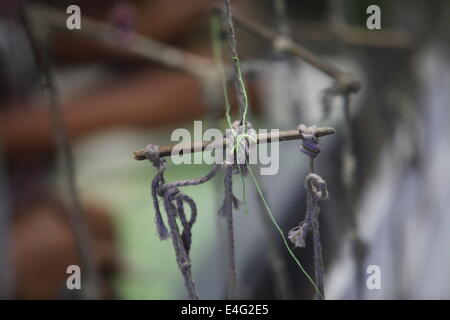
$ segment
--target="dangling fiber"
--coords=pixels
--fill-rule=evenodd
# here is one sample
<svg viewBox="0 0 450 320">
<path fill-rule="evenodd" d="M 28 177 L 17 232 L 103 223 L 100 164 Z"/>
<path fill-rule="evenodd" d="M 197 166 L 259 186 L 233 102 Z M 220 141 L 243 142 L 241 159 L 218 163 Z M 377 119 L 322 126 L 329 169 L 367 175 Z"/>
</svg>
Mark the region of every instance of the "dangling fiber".
<svg viewBox="0 0 450 320">
<path fill-rule="evenodd" d="M 209 173 L 203 177 L 197 179 L 181 180 L 165 184 L 164 173 L 167 167 L 167 162 L 159 156 L 159 148 L 155 145 L 147 145 L 146 152 L 147 157 L 158 170 L 157 174 L 152 182 L 152 190 L 151 192 L 155 209 L 155 217 L 158 234 L 161 240 L 166 239 L 171 236 L 176 256 L 177 263 L 184 278 L 186 288 L 190 299 L 199 299 L 195 283 L 192 278 L 191 265 L 189 254 L 192 241 L 192 227 L 196 220 L 197 214 L 197 206 L 192 198 L 180 192 L 179 187 L 194 185 L 198 185 L 208 181 L 216 175 L 220 168 L 220 165 L 215 165 Z M 167 220 L 170 231 L 170 234 L 164 223 L 160 209 L 158 196 L 163 200 L 164 208 L 167 214 Z M 190 207 L 191 215 L 188 220 L 184 210 L 185 202 Z M 183 229 L 181 235 L 176 219 L 178 215 Z"/>
<path fill-rule="evenodd" d="M 234 82 L 239 104 L 240 110 L 240 114 L 241 122 L 245 127 L 245 122 L 248 109 L 248 98 L 245 87 L 242 74 L 240 67 L 240 62 L 237 50 L 235 31 L 232 17 L 231 6 L 230 0 L 224 0 L 224 9 L 225 7 L 224 17 L 227 28 L 229 46 L 231 53 L 234 73 Z"/>
<path fill-rule="evenodd" d="M 315 280 L 320 293 L 317 297 L 324 298 L 324 271 L 322 253 L 322 249 L 319 230 L 319 211 L 320 213 L 319 201 L 328 198 L 328 193 L 326 183 L 323 178 L 311 171 L 305 178 L 305 188 L 307 192 L 307 206 L 305 218 L 298 226 L 289 231 L 288 238 L 294 243 L 296 247 L 305 247 L 306 243 L 306 236 L 311 229 L 313 233 L 314 257 Z M 321 148 L 318 144 L 318 139 L 316 136 L 316 127 L 307 127 L 301 124 L 298 128 L 303 140 L 303 144 L 300 150 L 309 156 L 312 164 L 312 160 L 320 153 Z M 313 164 L 310 170 L 314 170 Z"/>
<path fill-rule="evenodd" d="M 250 138 L 256 141 L 256 132 L 252 127 L 251 123 L 247 122 L 245 126 L 236 121 L 232 126 L 232 130 L 227 130 L 226 136 L 227 142 L 227 146 L 226 150 L 227 156 L 227 160 L 225 166 L 224 191 L 224 199 L 218 214 L 226 218 L 227 226 L 227 249 L 229 276 L 229 281 L 228 292 L 229 298 L 233 298 L 235 294 L 237 280 L 236 279 L 235 254 L 234 249 L 234 234 L 233 217 L 232 213 L 233 209 L 238 209 L 241 202 L 234 195 L 232 187 L 233 174 L 240 174 L 245 177 L 248 172 L 248 159 L 251 146 Z"/>
</svg>

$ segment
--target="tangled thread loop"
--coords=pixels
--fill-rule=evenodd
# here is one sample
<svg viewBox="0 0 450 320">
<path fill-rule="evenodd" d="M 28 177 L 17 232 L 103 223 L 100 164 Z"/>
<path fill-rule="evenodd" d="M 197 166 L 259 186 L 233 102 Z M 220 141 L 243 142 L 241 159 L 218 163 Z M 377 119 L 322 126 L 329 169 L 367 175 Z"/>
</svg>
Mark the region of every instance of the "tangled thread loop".
<svg viewBox="0 0 450 320">
<path fill-rule="evenodd" d="M 305 179 L 305 189 L 310 193 L 318 200 L 324 200 L 328 198 L 328 192 L 326 183 L 324 179 L 318 175 L 313 173 L 310 173 Z"/>
<path fill-rule="evenodd" d="M 220 165 L 215 165 L 210 172 L 201 178 L 175 181 L 170 183 L 165 183 L 164 173 L 167 167 L 167 162 L 160 157 L 159 147 L 156 145 L 148 145 L 146 148 L 146 155 L 149 160 L 158 170 L 157 174 L 152 181 L 151 190 L 155 212 L 155 217 L 158 234 L 161 240 L 171 237 L 175 251 L 177 262 L 185 280 L 185 284 L 191 299 L 198 299 L 198 296 L 195 284 L 192 278 L 190 257 L 189 256 L 192 240 L 192 228 L 196 220 L 197 214 L 197 207 L 194 200 L 180 191 L 178 187 L 193 185 L 198 185 L 210 180 L 220 169 Z M 164 207 L 167 214 L 167 220 L 170 230 L 170 234 L 163 220 L 158 197 L 162 198 Z M 191 214 L 188 219 L 184 209 L 185 203 L 189 206 Z M 180 220 L 183 229 L 181 235 L 176 218 Z"/>
<path fill-rule="evenodd" d="M 225 165 L 224 192 L 224 200 L 218 212 L 220 216 L 224 217 L 227 222 L 227 243 L 230 289 L 230 296 L 233 296 L 236 280 L 234 233 L 233 220 L 233 208 L 237 210 L 242 202 L 234 195 L 232 185 L 233 174 L 239 174 L 246 176 L 248 172 L 248 161 L 251 149 L 256 143 L 256 132 L 252 127 L 251 123 L 247 122 L 243 123 L 237 121 L 232 124 L 231 130 L 227 130 L 225 137 L 227 141 L 227 153 Z"/>
<path fill-rule="evenodd" d="M 308 233 L 312 228 L 314 223 L 318 223 L 318 217 L 320 210 L 318 202 L 327 198 L 328 194 L 326 183 L 323 178 L 316 174 L 310 173 L 305 180 L 305 188 L 307 191 L 307 209 L 306 213 L 305 220 L 301 222 L 299 226 L 296 227 L 289 231 L 288 236 L 291 242 L 295 244 L 296 247 L 305 247 L 306 243 L 306 237 Z"/>
<path fill-rule="evenodd" d="M 209 180 L 214 177 L 220 168 L 217 164 L 208 174 L 201 178 L 175 181 L 170 183 L 166 183 L 164 177 L 164 172 L 167 167 L 167 163 L 164 159 L 160 158 L 159 147 L 156 145 L 147 145 L 146 152 L 147 157 L 158 170 L 156 177 L 152 180 L 152 194 L 155 210 L 155 217 L 159 237 L 163 240 L 169 238 L 169 233 L 163 221 L 159 203 L 158 196 L 164 200 L 164 206 L 167 213 L 179 218 L 183 226 L 183 230 L 181 237 L 186 252 L 189 253 L 191 242 L 191 230 L 197 215 L 197 206 L 192 198 L 182 193 L 178 187 L 201 184 Z M 190 207 L 191 215 L 190 219 L 187 219 L 184 209 L 184 203 Z"/>
</svg>

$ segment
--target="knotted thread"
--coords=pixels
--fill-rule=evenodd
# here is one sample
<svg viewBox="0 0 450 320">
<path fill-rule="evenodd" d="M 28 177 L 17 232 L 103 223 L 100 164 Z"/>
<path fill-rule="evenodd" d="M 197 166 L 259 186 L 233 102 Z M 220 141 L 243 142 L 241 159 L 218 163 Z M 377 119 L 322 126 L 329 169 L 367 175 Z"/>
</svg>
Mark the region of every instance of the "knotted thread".
<svg viewBox="0 0 450 320">
<path fill-rule="evenodd" d="M 227 248 L 228 258 L 229 280 L 229 297 L 233 299 L 236 287 L 236 276 L 234 244 L 233 208 L 237 210 L 242 202 L 234 195 L 232 185 L 233 174 L 240 174 L 245 177 L 248 172 L 248 161 L 250 150 L 252 143 L 256 142 L 256 132 L 252 127 L 251 123 L 247 122 L 244 125 L 237 121 L 232 124 L 232 128 L 226 132 L 225 138 L 227 142 L 225 167 L 224 188 L 224 198 L 223 203 L 219 211 L 219 215 L 223 216 L 226 220 L 227 226 Z"/>
<path fill-rule="evenodd" d="M 296 247 L 305 247 L 306 243 L 306 237 L 308 233 L 313 227 L 314 221 L 318 219 L 320 209 L 318 205 L 319 201 L 328 198 L 328 193 L 326 183 L 319 175 L 313 173 L 309 173 L 305 179 L 305 188 L 307 192 L 307 206 L 305 218 L 298 226 L 289 231 L 288 238 L 294 243 Z"/>
<path fill-rule="evenodd" d="M 320 292 L 320 297 L 324 298 L 324 285 L 323 276 L 324 270 L 323 266 L 322 251 L 319 229 L 319 211 L 320 213 L 319 201 L 328 198 L 328 193 L 326 183 L 323 178 L 314 173 L 313 159 L 320 153 L 321 148 L 318 144 L 318 139 L 316 136 L 316 126 L 308 127 L 300 124 L 299 129 L 303 142 L 303 146 L 299 149 L 310 157 L 312 172 L 307 175 L 305 179 L 305 188 L 307 192 L 307 205 L 305 219 L 296 227 L 289 231 L 288 238 L 293 242 L 296 247 L 305 247 L 307 234 L 311 229 L 313 232 L 314 254 L 315 280 Z"/>
<path fill-rule="evenodd" d="M 197 206 L 192 198 L 180 192 L 179 187 L 194 185 L 198 185 L 208 181 L 217 174 L 221 165 L 215 165 L 209 173 L 203 177 L 197 179 L 181 180 L 169 183 L 165 183 L 164 174 L 167 167 L 167 162 L 159 156 L 159 148 L 155 145 L 148 145 L 146 148 L 146 154 L 151 163 L 156 167 L 158 171 L 151 185 L 152 190 L 151 192 L 155 209 L 155 217 L 157 229 L 159 237 L 163 240 L 169 238 L 169 233 L 163 221 L 159 205 L 159 196 L 163 201 L 164 208 L 167 214 L 167 220 L 176 256 L 177 263 L 183 275 L 188 293 L 191 299 L 198 299 L 196 287 L 191 275 L 191 264 L 189 254 L 192 241 L 192 228 L 197 216 Z M 190 207 L 191 214 L 188 220 L 184 210 L 184 203 Z M 182 225 L 183 229 L 181 234 L 176 220 L 177 215 Z"/>
<path fill-rule="evenodd" d="M 157 195 L 159 187 L 165 184 L 164 173 L 167 167 L 167 163 L 165 159 L 160 159 L 159 154 L 159 149 L 157 145 L 153 145 L 149 144 L 146 148 L 146 155 L 150 162 L 156 167 L 158 171 L 156 177 L 152 180 L 151 187 L 151 192 L 154 206 L 155 210 L 155 221 L 159 237 L 162 241 L 169 237 L 169 233 L 163 221 L 159 205 L 159 201 Z"/>
<path fill-rule="evenodd" d="M 298 128 L 299 132 L 300 132 L 303 143 L 300 149 L 300 151 L 307 155 L 311 158 L 315 158 L 320 152 L 322 149 L 320 145 L 318 143 L 319 140 L 317 136 L 316 137 L 317 128 L 315 125 L 310 127 L 306 127 L 305 125 L 301 124 Z"/>
</svg>

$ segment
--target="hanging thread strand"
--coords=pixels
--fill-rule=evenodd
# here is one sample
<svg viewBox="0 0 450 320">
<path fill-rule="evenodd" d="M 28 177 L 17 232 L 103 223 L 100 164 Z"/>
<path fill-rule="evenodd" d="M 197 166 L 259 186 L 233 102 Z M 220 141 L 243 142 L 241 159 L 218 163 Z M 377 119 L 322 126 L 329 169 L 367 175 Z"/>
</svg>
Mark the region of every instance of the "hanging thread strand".
<svg viewBox="0 0 450 320">
<path fill-rule="evenodd" d="M 313 233 L 314 261 L 315 278 L 319 291 L 315 298 L 324 299 L 324 270 L 319 228 L 319 215 L 320 211 L 319 202 L 321 200 L 327 199 L 328 193 L 326 183 L 323 178 L 314 173 L 314 158 L 320 153 L 321 148 L 318 144 L 318 139 L 316 135 L 316 126 L 308 127 L 301 125 L 298 127 L 302 137 L 303 144 L 299 150 L 309 156 L 311 171 L 305 178 L 305 188 L 307 192 L 307 205 L 305 219 L 296 227 L 289 231 L 288 237 L 295 246 L 302 248 L 306 246 L 306 238 L 311 229 Z"/>
<path fill-rule="evenodd" d="M 197 207 L 194 200 L 190 197 L 180 192 L 179 187 L 198 185 L 206 182 L 213 178 L 220 169 L 220 165 L 214 165 L 212 169 L 204 176 L 196 179 L 181 180 L 168 183 L 165 182 L 164 173 L 167 167 L 167 163 L 165 159 L 161 158 L 158 146 L 149 144 L 146 148 L 146 155 L 148 159 L 157 169 L 157 174 L 152 181 L 151 188 L 151 193 L 155 210 L 155 218 L 158 234 L 161 240 L 166 239 L 171 236 L 178 266 L 183 276 L 186 288 L 190 299 L 197 299 L 199 298 L 194 280 L 192 276 L 191 265 L 189 254 L 192 242 L 192 229 L 197 217 Z M 163 200 L 164 210 L 166 211 L 170 234 L 164 223 L 159 205 L 159 197 Z M 191 214 L 188 220 L 184 208 L 184 204 L 189 205 Z M 176 219 L 177 215 L 183 228 L 181 235 Z"/>
<path fill-rule="evenodd" d="M 236 38 L 234 26 L 231 9 L 231 5 L 230 0 L 224 0 L 225 15 L 225 19 L 227 27 L 228 33 L 229 46 L 231 53 L 234 72 L 234 79 L 235 87 L 238 97 L 240 112 L 241 124 L 246 125 L 246 117 L 248 109 L 248 99 L 242 74 L 240 66 L 240 62 L 237 50 Z"/>
</svg>

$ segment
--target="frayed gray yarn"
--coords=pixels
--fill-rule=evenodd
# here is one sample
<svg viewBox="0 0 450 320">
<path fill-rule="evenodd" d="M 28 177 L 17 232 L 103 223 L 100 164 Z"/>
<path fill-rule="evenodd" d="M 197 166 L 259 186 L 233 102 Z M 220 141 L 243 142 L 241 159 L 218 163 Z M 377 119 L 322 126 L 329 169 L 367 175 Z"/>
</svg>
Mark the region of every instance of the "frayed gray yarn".
<svg viewBox="0 0 450 320">
<path fill-rule="evenodd" d="M 228 288 L 228 292 L 229 298 L 233 298 L 235 293 L 237 278 L 236 274 L 235 259 L 234 225 L 233 222 L 233 206 L 237 209 L 240 203 L 238 199 L 233 195 L 232 184 L 233 168 L 231 165 L 226 168 L 224 182 L 224 198 L 223 203 L 219 211 L 219 215 L 223 216 L 226 220 L 226 224 L 227 228 L 226 230 L 227 238 L 227 256 L 229 283 Z"/>
<path fill-rule="evenodd" d="M 308 233 L 313 227 L 314 221 L 318 219 L 320 209 L 318 204 L 320 200 L 324 200 L 328 197 L 328 193 L 325 181 L 321 177 L 316 174 L 310 173 L 305 180 L 305 188 L 307 192 L 307 207 L 306 211 L 305 220 L 300 223 L 300 225 L 292 229 L 288 234 L 288 238 L 294 243 L 296 247 L 305 247 L 306 241 L 306 237 Z"/>
<path fill-rule="evenodd" d="M 288 237 L 292 243 L 293 242 L 296 247 L 306 247 L 306 237 L 311 229 L 313 232 L 314 264 L 316 284 L 321 294 L 316 297 L 324 297 L 324 272 L 322 252 L 319 229 L 319 211 L 320 213 L 319 201 L 328 198 L 328 193 L 326 183 L 321 177 L 313 173 L 309 173 L 305 180 L 305 187 L 307 191 L 307 206 L 305 220 L 300 223 L 301 224 L 290 231 L 289 230 Z"/>
<path fill-rule="evenodd" d="M 161 239 L 167 239 L 169 236 L 169 232 L 163 221 L 159 205 L 159 201 L 158 197 L 162 198 L 164 207 L 167 214 L 167 219 L 176 256 L 177 263 L 185 281 L 185 285 L 190 299 L 198 299 L 198 295 L 195 284 L 192 278 L 190 257 L 189 256 L 192 240 L 192 228 L 197 216 L 197 207 L 194 200 L 190 197 L 180 192 L 179 187 L 197 185 L 207 182 L 215 176 L 222 166 L 216 164 L 209 173 L 200 178 L 187 180 L 181 180 L 165 184 L 164 173 L 167 167 L 167 162 L 163 159 L 159 157 L 159 148 L 155 145 L 147 145 L 147 157 L 158 170 L 156 177 L 152 180 L 152 196 L 155 209 L 155 217 L 158 234 Z M 185 202 L 190 208 L 191 214 L 188 220 L 184 210 Z M 176 219 L 177 215 L 180 220 L 183 228 L 181 235 Z"/>
<path fill-rule="evenodd" d="M 318 143 L 318 137 L 316 137 L 317 126 L 306 127 L 305 125 L 301 124 L 298 128 L 299 132 L 301 135 L 303 143 L 300 149 L 300 151 L 309 156 L 312 158 L 314 158 L 319 154 L 322 149 L 320 145 Z"/>
<path fill-rule="evenodd" d="M 319 215 L 320 211 L 319 202 L 328 198 L 328 192 L 326 183 L 324 179 L 311 171 L 305 178 L 305 188 L 307 192 L 307 205 L 305 219 L 296 227 L 289 231 L 288 236 L 289 240 L 297 247 L 306 247 L 306 238 L 311 229 L 313 232 L 314 259 L 314 264 L 316 284 L 320 293 L 316 298 L 324 298 L 324 270 L 319 228 Z M 313 159 L 320 153 L 321 148 L 318 144 L 318 139 L 316 136 L 316 126 L 308 127 L 304 125 L 299 125 L 299 131 L 303 141 L 303 145 L 300 150 L 309 156 L 312 165 Z M 313 164 L 310 169 L 313 170 Z"/>
<path fill-rule="evenodd" d="M 316 299 L 324 298 L 325 294 L 324 293 L 324 268 L 323 261 L 322 248 L 320 239 L 319 224 L 318 217 L 313 222 L 313 233 L 314 255 L 314 261 L 315 277 L 318 288 L 321 295 L 316 294 Z"/>
<path fill-rule="evenodd" d="M 192 242 L 192 227 L 196 220 L 197 214 L 197 206 L 192 198 L 180 192 L 179 187 L 198 185 L 206 182 L 213 178 L 221 168 L 217 163 L 205 176 L 195 179 L 181 180 L 168 183 L 165 182 L 164 173 L 167 167 L 167 162 L 159 156 L 159 148 L 155 145 L 148 145 L 146 155 L 158 171 L 152 182 L 152 196 L 155 209 L 155 217 L 158 234 L 161 240 L 171 237 L 176 255 L 177 262 L 185 281 L 185 285 L 191 299 L 198 299 L 196 287 L 192 278 L 189 254 Z M 248 169 L 247 165 L 251 146 L 256 140 L 256 132 L 249 122 L 242 124 L 238 121 L 232 124 L 232 129 L 227 131 L 226 136 L 228 148 L 225 150 L 230 151 L 229 146 L 234 146 L 237 138 L 245 133 L 252 138 L 243 137 L 231 154 L 227 154 L 227 161 L 224 166 L 226 170 L 224 183 L 225 193 L 223 204 L 219 210 L 219 214 L 225 217 L 227 222 L 228 252 L 228 259 L 230 278 L 230 297 L 234 296 L 236 277 L 234 246 L 233 208 L 238 209 L 241 202 L 233 193 L 232 186 L 232 180 L 233 174 L 247 175 Z M 164 208 L 167 214 L 167 221 L 170 233 L 164 223 L 159 205 L 159 197 L 163 200 Z M 189 206 L 191 214 L 188 220 L 184 207 L 185 203 Z M 180 221 L 183 229 L 181 233 L 177 223 L 176 216 Z"/>
<path fill-rule="evenodd" d="M 242 119 L 245 112 L 245 108 L 246 104 L 245 100 L 245 90 L 244 85 L 240 83 L 239 73 L 241 73 L 238 58 L 237 47 L 235 31 L 232 17 L 231 6 L 230 0 L 224 0 L 224 20 L 227 28 L 227 32 L 230 51 L 231 51 L 233 70 L 235 86 L 239 104 L 241 119 Z"/>
<path fill-rule="evenodd" d="M 149 160 L 158 170 L 157 174 L 152 181 L 151 186 L 151 192 L 154 206 L 155 210 L 155 221 L 159 237 L 162 241 L 169 237 L 169 232 L 163 221 L 162 216 L 159 205 L 159 201 L 157 196 L 158 190 L 161 186 L 165 184 L 164 173 L 167 166 L 166 160 L 159 157 L 159 149 L 157 145 L 151 145 L 151 144 L 146 147 L 146 155 Z"/>
<path fill-rule="evenodd" d="M 238 210 L 241 201 L 237 199 L 233 192 L 232 184 L 233 174 L 241 174 L 245 177 L 248 173 L 248 163 L 249 151 L 252 145 L 252 141 L 248 137 L 242 138 L 239 142 L 238 146 L 230 156 L 230 146 L 235 146 L 236 138 L 241 135 L 245 134 L 251 137 L 256 141 L 256 132 L 252 127 L 251 123 L 247 122 L 243 126 L 238 120 L 232 124 L 231 130 L 227 130 L 226 136 L 227 142 L 227 160 L 225 164 L 224 191 L 224 199 L 221 207 L 218 212 L 221 216 L 225 217 L 227 224 L 227 249 L 228 257 L 229 279 L 229 298 L 233 298 L 235 294 L 237 275 L 236 277 L 235 256 L 234 227 L 233 222 L 233 208 Z"/>
</svg>

